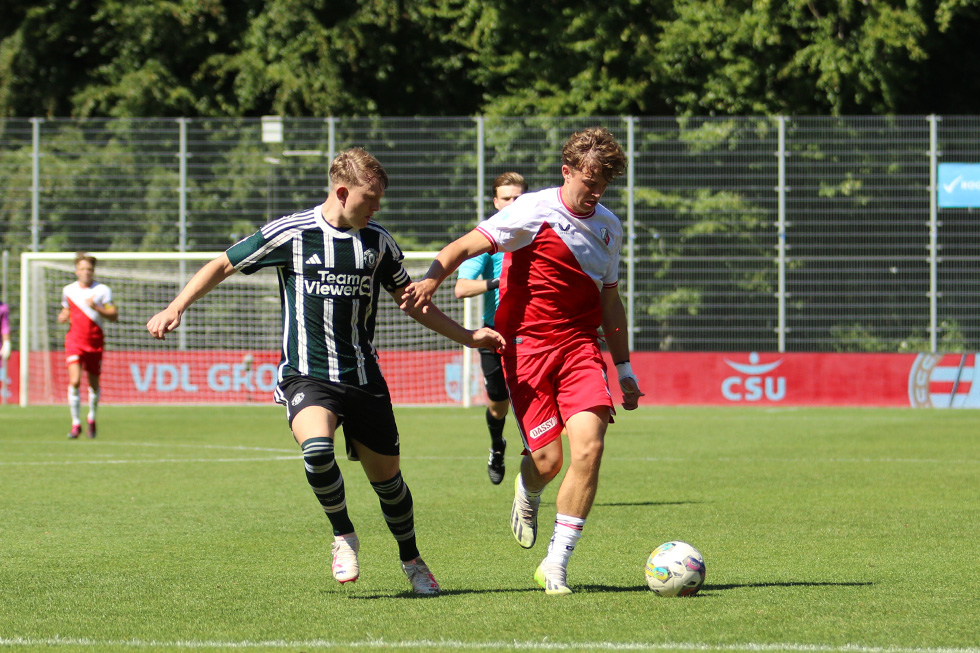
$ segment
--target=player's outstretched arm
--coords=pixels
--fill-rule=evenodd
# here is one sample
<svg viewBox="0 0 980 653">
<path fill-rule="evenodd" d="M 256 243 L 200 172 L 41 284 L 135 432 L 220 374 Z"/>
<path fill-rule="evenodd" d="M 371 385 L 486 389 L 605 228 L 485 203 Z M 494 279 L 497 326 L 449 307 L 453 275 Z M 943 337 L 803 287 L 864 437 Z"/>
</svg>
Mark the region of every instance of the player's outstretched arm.
<svg viewBox="0 0 980 653">
<path fill-rule="evenodd" d="M 503 351 L 505 347 L 505 341 L 501 335 L 494 330 L 484 327 L 474 330 L 467 329 L 446 315 L 433 304 L 429 302 L 423 311 L 423 306 L 413 304 L 403 309 L 408 315 L 427 328 L 469 348 L 477 348 L 481 347 Z M 405 292 L 405 288 L 400 288 L 390 293 L 397 304 Z"/>
<path fill-rule="evenodd" d="M 407 312 L 413 307 L 421 307 L 426 311 L 439 285 L 466 259 L 491 250 L 492 246 L 488 238 L 476 229 L 444 247 L 438 254 L 423 278 L 407 285 L 404 292 L 400 298 L 400 307 Z"/>
<path fill-rule="evenodd" d="M 233 274 L 235 270 L 227 256 L 223 253 L 202 267 L 188 282 L 179 294 L 166 308 L 150 318 L 146 325 L 149 332 L 155 339 L 165 339 L 165 335 L 179 326 L 183 312 L 196 301 L 205 295 L 222 281 Z"/>
</svg>

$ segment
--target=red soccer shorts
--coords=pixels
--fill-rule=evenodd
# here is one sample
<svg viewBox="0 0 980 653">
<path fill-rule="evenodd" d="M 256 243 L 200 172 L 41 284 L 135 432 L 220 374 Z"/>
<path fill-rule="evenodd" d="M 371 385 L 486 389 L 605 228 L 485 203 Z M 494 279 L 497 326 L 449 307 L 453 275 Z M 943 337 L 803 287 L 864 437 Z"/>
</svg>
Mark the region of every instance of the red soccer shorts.
<svg viewBox="0 0 980 653">
<path fill-rule="evenodd" d="M 66 365 L 79 364 L 87 374 L 96 376 L 100 375 L 103 356 L 103 351 L 92 351 L 70 350 L 66 350 Z"/>
<path fill-rule="evenodd" d="M 613 404 L 605 372 L 605 364 L 596 343 L 589 340 L 580 340 L 542 352 L 517 356 L 503 356 L 503 366 L 511 402 L 525 448 L 529 451 L 536 451 L 558 438 L 564 428 L 566 419 L 580 412 L 600 407 L 608 407 L 613 413 Z"/>
</svg>

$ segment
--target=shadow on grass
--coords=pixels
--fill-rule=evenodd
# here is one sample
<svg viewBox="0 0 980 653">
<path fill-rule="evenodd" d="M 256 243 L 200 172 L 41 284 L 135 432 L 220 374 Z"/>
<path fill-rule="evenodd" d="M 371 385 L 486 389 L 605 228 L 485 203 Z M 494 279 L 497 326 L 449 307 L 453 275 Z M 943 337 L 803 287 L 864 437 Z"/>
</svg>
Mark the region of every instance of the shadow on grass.
<svg viewBox="0 0 980 653">
<path fill-rule="evenodd" d="M 538 587 L 530 587 L 526 586 L 518 588 L 472 589 L 443 589 L 439 596 L 487 595 L 499 593 L 528 593 L 543 594 L 543 590 Z M 604 585 L 581 585 L 573 587 L 573 592 L 589 593 L 626 592 L 651 592 L 646 586 L 619 587 Z M 353 600 L 376 599 L 409 598 L 427 599 L 431 597 L 416 595 L 410 592 L 403 592 L 395 594 L 387 593 L 353 594 L 346 597 Z"/>
<path fill-rule="evenodd" d="M 824 582 L 802 581 L 788 581 L 784 582 L 764 582 L 739 584 L 735 583 L 725 584 L 706 584 L 696 596 L 684 598 L 693 599 L 709 596 L 714 592 L 750 588 L 785 587 L 857 587 L 874 586 L 873 582 Z M 594 584 L 572 586 L 575 593 L 651 593 L 647 585 L 617 586 Z M 517 588 L 476 589 L 457 589 L 443 590 L 439 596 L 487 595 L 498 593 L 543 593 L 539 587 L 521 587 Z M 396 593 L 351 594 L 347 598 L 354 600 L 386 599 L 397 598 L 413 598 L 424 599 L 436 597 L 420 596 L 407 591 Z"/>
<path fill-rule="evenodd" d="M 739 584 L 735 583 L 731 584 L 706 584 L 701 591 L 705 592 L 731 590 L 735 589 L 752 588 L 781 587 L 857 587 L 874 586 L 873 582 L 825 582 L 803 581 L 787 581 L 785 582 L 764 582 Z"/>
<path fill-rule="evenodd" d="M 593 506 L 600 507 L 627 507 L 650 506 L 672 506 L 693 505 L 701 502 L 687 501 L 636 501 L 634 502 L 596 502 Z"/>
<path fill-rule="evenodd" d="M 793 582 L 768 582 L 737 584 L 705 584 L 696 596 L 687 598 L 696 598 L 700 596 L 709 595 L 713 592 L 747 588 L 785 587 L 851 587 L 872 586 L 873 582 L 820 582 L 797 581 Z M 650 593 L 649 588 L 645 585 L 623 586 L 615 586 L 595 584 L 572 585 L 574 591 L 602 593 L 620 593 L 627 592 Z M 542 591 L 537 588 L 532 588 L 531 591 Z M 522 590 L 504 590 L 508 591 L 524 591 Z"/>
</svg>

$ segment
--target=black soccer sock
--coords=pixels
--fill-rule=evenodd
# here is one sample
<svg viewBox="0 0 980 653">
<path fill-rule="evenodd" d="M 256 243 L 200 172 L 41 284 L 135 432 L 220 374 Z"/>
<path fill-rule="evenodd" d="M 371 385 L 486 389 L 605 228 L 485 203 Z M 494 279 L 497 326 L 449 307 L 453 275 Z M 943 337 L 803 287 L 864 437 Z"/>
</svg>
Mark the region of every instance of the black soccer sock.
<svg viewBox="0 0 980 653">
<path fill-rule="evenodd" d="M 310 438 L 303 442 L 302 447 L 307 479 L 331 524 L 335 536 L 355 532 L 347 511 L 344 484 L 340 469 L 334 455 L 334 441 L 330 438 Z"/>
<path fill-rule="evenodd" d="M 504 444 L 503 434 L 506 418 L 497 419 L 493 417 L 488 407 L 486 411 L 486 420 L 491 439 L 491 446 L 496 452 L 503 448 Z"/>
<path fill-rule="evenodd" d="M 399 471 L 391 480 L 371 484 L 380 499 L 381 509 L 389 529 L 393 535 L 398 545 L 400 560 L 405 561 L 413 560 L 419 556 L 414 528 L 414 512 L 412 494 Z"/>
</svg>

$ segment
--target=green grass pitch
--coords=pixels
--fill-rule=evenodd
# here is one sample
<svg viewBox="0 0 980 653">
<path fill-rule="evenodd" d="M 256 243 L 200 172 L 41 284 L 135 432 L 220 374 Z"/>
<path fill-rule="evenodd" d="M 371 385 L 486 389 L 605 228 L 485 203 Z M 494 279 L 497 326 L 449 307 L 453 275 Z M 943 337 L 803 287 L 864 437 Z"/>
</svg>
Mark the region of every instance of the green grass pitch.
<svg viewBox="0 0 980 653">
<path fill-rule="evenodd" d="M 551 535 L 556 484 L 545 492 L 537 546 L 523 551 L 509 532 L 508 519 L 520 446 L 512 419 L 508 421 L 507 476 L 501 486 L 491 486 L 485 472 L 488 441 L 482 409 L 398 408 L 404 474 L 413 492 L 420 549 L 444 589 L 439 598 L 412 597 L 373 492 L 357 465 L 342 459 L 350 512 L 361 538 L 361 579 L 344 587 L 330 577 L 329 526 L 307 484 L 280 406 L 244 407 L 102 407 L 98 440 L 67 441 L 67 407 L 0 407 L 0 648 L 21 651 L 327 651 L 331 650 L 710 651 L 980 652 L 980 432 L 977 412 L 926 410 L 711 408 L 645 408 L 621 415 L 609 429 L 596 503 L 569 568 L 570 597 L 546 597 L 531 578 Z M 707 582 L 696 598 L 661 598 L 646 590 L 642 570 L 648 551 L 671 538 L 690 541 L 706 556 Z"/>
</svg>

